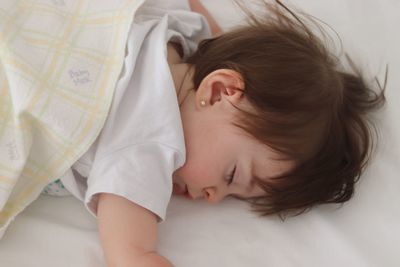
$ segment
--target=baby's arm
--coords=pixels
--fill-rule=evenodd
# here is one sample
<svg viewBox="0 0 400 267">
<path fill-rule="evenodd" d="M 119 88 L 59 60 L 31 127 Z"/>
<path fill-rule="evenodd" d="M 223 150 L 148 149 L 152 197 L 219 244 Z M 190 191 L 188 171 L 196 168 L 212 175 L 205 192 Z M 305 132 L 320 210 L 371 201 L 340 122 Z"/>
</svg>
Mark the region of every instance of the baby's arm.
<svg viewBox="0 0 400 267">
<path fill-rule="evenodd" d="M 201 3 L 199 0 L 189 0 L 189 4 L 192 11 L 202 14 L 207 20 L 211 29 L 212 33 L 213 37 L 222 33 L 222 31 L 218 24 L 208 11 Z"/>
<path fill-rule="evenodd" d="M 106 193 L 102 193 L 99 197 L 97 213 L 100 237 L 108 267 L 112 267 L 116 266 L 121 267 L 127 266 L 132 267 L 137 266 L 144 267 L 148 266 L 167 267 L 173 266 L 169 261 L 156 252 L 157 232 L 157 220 L 156 215 L 144 208 L 122 197 L 115 195 Z"/>
</svg>

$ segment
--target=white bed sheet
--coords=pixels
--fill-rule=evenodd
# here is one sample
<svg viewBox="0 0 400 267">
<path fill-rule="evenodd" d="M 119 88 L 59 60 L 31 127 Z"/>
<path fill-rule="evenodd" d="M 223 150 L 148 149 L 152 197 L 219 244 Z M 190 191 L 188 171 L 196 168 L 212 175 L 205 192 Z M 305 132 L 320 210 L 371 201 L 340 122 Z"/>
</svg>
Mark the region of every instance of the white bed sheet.
<svg viewBox="0 0 400 267">
<path fill-rule="evenodd" d="M 360 180 L 354 198 L 339 209 L 337 205 L 321 206 L 305 214 L 282 222 L 275 216 L 260 218 L 249 212 L 246 204 L 235 200 L 229 200 L 211 207 L 202 202 L 190 202 L 178 197 L 174 197 L 169 208 L 166 222 L 160 224 L 160 237 L 159 250 L 179 267 L 215 266 L 275 266 L 279 267 L 292 266 L 344 266 L 361 267 L 376 266 L 395 267 L 400 266 L 400 99 L 400 14 L 400 0 L 339 0 L 333 1 L 291 0 L 294 4 L 331 25 L 341 35 L 345 48 L 355 60 L 365 66 L 366 73 L 379 75 L 382 81 L 386 63 L 389 64 L 389 79 L 387 91 L 388 102 L 386 107 L 376 115 L 381 136 L 374 160 Z M 104 266 L 102 252 L 97 234 L 96 222 L 79 201 L 71 197 L 59 198 L 42 196 L 13 222 L 0 243 L 0 267 L 53 266 L 93 267 Z M 202 0 L 225 29 L 238 21 L 239 16 L 228 0 Z"/>
</svg>

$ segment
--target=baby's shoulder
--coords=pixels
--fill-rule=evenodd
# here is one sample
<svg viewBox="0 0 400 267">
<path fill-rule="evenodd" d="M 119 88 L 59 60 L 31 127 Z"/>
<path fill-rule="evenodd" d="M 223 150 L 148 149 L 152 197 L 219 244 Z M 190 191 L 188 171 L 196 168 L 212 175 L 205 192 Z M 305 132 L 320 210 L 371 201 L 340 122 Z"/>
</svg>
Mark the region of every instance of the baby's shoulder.
<svg viewBox="0 0 400 267">
<path fill-rule="evenodd" d="M 173 42 L 168 42 L 167 46 L 168 58 L 167 58 L 169 65 L 177 64 L 182 63 L 183 51 L 183 49 L 181 45 L 177 43 Z"/>
</svg>

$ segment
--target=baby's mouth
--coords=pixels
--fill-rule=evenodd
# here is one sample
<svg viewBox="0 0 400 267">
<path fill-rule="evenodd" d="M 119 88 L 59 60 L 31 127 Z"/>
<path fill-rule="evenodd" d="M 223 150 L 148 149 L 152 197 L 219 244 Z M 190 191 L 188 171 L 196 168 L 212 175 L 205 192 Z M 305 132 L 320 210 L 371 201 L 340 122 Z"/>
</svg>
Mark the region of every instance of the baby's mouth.
<svg viewBox="0 0 400 267">
<path fill-rule="evenodd" d="M 193 199 L 193 198 L 188 191 L 187 186 L 186 184 L 184 187 L 182 187 L 178 184 L 174 183 L 173 186 L 173 194 L 177 195 L 181 195 L 185 197 L 185 198 L 192 199 Z"/>
<path fill-rule="evenodd" d="M 173 194 L 178 195 L 184 195 L 187 191 L 187 189 L 186 184 L 183 189 L 179 184 L 175 183 L 173 185 Z"/>
</svg>

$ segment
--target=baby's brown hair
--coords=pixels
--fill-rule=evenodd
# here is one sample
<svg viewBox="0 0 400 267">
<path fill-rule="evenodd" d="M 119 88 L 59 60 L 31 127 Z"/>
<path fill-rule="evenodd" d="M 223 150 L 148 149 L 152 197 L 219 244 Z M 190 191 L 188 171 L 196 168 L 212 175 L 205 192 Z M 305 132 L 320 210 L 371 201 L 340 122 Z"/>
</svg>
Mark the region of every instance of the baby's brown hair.
<svg viewBox="0 0 400 267">
<path fill-rule="evenodd" d="M 350 199 L 354 191 L 354 187 L 371 156 L 374 125 L 367 119 L 367 114 L 379 107 L 385 102 L 384 89 L 377 83 L 381 90 L 377 93 L 369 87 L 360 73 L 348 57 L 353 72 L 344 71 L 339 59 L 325 46 L 323 40 L 328 40 L 327 35 L 316 20 L 304 14 L 296 14 L 277 0 L 275 4 L 265 4 L 268 12 L 267 18 L 261 19 L 244 8 L 249 18 L 249 25 L 239 27 L 220 36 L 202 41 L 197 50 L 186 62 L 194 66 L 193 85 L 198 88 L 202 80 L 212 71 L 225 68 L 234 70 L 241 74 L 245 85 L 244 94 L 256 112 L 240 110 L 241 116 L 234 123 L 259 141 L 285 156 L 278 160 L 289 160 L 296 163 L 294 168 L 280 176 L 266 179 L 256 178 L 256 183 L 266 192 L 265 196 L 250 199 L 254 209 L 264 215 L 277 213 L 282 216 L 289 214 L 300 214 L 317 204 L 328 203 L 341 203 Z M 312 25 L 316 26 L 324 38 L 319 37 L 311 31 Z"/>
</svg>

